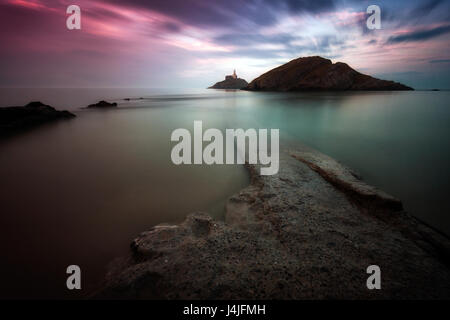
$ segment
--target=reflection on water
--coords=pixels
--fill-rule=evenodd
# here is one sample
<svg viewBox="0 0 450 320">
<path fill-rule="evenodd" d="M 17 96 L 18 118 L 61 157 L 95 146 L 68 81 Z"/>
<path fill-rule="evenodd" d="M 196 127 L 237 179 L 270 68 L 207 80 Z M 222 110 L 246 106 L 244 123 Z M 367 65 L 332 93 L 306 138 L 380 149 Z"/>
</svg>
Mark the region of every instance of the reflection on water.
<svg viewBox="0 0 450 320">
<path fill-rule="evenodd" d="M 170 135 L 173 129 L 180 127 L 190 127 L 200 113 L 185 114 L 174 108 L 103 110 L 85 110 L 78 112 L 75 121 L 64 121 L 45 126 L 14 138 L 0 144 L 0 169 L 1 183 L 0 222 L 2 229 L 0 247 L 2 254 L 1 273 L 9 276 L 2 280 L 1 296 L 70 296 L 76 294 L 65 289 L 65 268 L 73 263 L 79 265 L 83 273 L 83 282 L 85 291 L 104 275 L 106 264 L 115 257 L 126 253 L 129 244 L 136 235 L 158 223 L 182 221 L 187 214 L 194 211 L 207 211 L 220 220 L 223 216 L 225 199 L 248 184 L 248 176 L 243 166 L 176 166 L 171 163 L 170 154 L 171 148 Z M 208 125 L 220 127 L 225 125 L 219 116 L 208 120 Z"/>
<path fill-rule="evenodd" d="M 82 270 L 85 290 L 90 288 L 104 275 L 106 263 L 127 251 L 129 241 L 140 232 L 157 223 L 181 221 L 191 211 L 206 210 L 218 219 L 222 218 L 224 200 L 249 182 L 243 166 L 174 166 L 170 160 L 170 133 L 178 127 L 192 130 L 193 120 L 202 120 L 204 128 L 280 128 L 280 149 L 294 146 L 301 141 L 339 160 L 359 172 L 366 180 L 403 200 L 407 210 L 428 223 L 450 234 L 450 201 L 447 196 L 450 180 L 448 165 L 450 158 L 450 111 L 447 106 L 450 96 L 449 92 L 345 93 L 269 93 L 206 91 L 172 94 L 141 89 L 104 90 L 93 89 L 21 90 L 0 89 L 2 96 L 0 105 L 23 104 L 31 100 L 39 100 L 57 107 L 74 109 L 78 118 L 44 126 L 0 143 L 0 172 L 1 182 L 0 221 L 2 228 L 0 248 L 3 254 L 1 272 L 9 277 L 2 284 L 2 295 L 70 297 L 75 293 L 65 291 L 65 266 L 78 263 Z M 120 102 L 117 110 L 84 110 L 75 108 L 95 102 L 100 99 Z M 127 97 L 144 99 L 120 100 Z"/>
</svg>

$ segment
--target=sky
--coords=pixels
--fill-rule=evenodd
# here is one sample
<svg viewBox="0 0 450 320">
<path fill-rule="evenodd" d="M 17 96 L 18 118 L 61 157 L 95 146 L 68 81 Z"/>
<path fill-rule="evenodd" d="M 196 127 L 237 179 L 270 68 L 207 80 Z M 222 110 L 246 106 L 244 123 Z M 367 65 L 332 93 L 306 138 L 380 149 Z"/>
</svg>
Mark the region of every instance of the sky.
<svg viewBox="0 0 450 320">
<path fill-rule="evenodd" d="M 268 70 L 299 57 L 316 55 L 347 63 L 358 71 L 385 79 L 398 81 L 418 89 L 450 89 L 450 0 L 349 1 L 337 0 L 132 0 L 125 1 L 111 0 L 88 1 L 82 0 L 0 0 L 0 87 L 132 87 L 155 88 L 203 88 L 221 80 L 236 69 L 238 76 L 250 81 Z M 68 30 L 66 26 L 67 6 L 75 4 L 81 8 L 81 30 Z M 378 5 L 381 9 L 381 30 L 370 30 L 365 26 L 368 15 L 365 11 L 369 5 Z"/>
</svg>

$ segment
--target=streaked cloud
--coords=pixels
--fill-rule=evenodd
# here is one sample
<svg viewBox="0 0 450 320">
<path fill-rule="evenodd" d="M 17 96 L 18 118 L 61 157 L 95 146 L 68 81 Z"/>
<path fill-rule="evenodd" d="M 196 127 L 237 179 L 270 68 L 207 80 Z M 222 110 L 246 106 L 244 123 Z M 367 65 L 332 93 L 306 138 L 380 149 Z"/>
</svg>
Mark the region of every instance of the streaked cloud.
<svg viewBox="0 0 450 320">
<path fill-rule="evenodd" d="M 442 26 L 434 28 L 428 29 L 418 30 L 399 35 L 389 37 L 388 42 L 389 43 L 411 42 L 428 40 L 445 34 L 450 32 L 450 25 L 445 25 L 447 26 Z"/>
<path fill-rule="evenodd" d="M 2 43 L 7 43 L 0 52 L 0 85 L 81 86 L 187 86 L 204 87 L 228 74 L 235 66 L 244 77 L 250 80 L 268 69 L 300 56 L 317 55 L 345 62 L 358 69 L 373 74 L 388 74 L 394 76 L 393 80 L 414 79 L 435 72 L 437 65 L 445 63 L 449 49 L 450 21 L 450 2 L 440 0 L 378 1 L 382 11 L 382 30 L 369 30 L 365 27 L 367 2 L 348 0 L 229 0 L 225 1 L 185 0 L 100 0 L 94 1 L 78 0 L 77 4 L 82 8 L 82 30 L 72 32 L 65 28 L 66 8 L 73 1 L 63 0 L 4 0 L 0 5 L 0 35 Z"/>
<path fill-rule="evenodd" d="M 435 60 L 431 60 L 428 62 L 433 63 L 450 63 L 450 59 L 439 59 Z"/>
</svg>

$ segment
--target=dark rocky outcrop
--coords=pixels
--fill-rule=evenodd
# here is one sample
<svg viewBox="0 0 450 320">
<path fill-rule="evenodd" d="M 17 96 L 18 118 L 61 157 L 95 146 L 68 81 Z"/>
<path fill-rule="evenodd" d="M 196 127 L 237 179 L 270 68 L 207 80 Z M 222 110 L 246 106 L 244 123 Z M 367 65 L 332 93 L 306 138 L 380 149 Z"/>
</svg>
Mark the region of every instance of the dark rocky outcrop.
<svg viewBox="0 0 450 320">
<path fill-rule="evenodd" d="M 145 99 L 142 97 L 138 97 L 140 98 L 125 98 L 122 100 L 126 101 L 141 100 Z"/>
<path fill-rule="evenodd" d="M 100 298 L 215 299 L 444 299 L 450 298 L 450 242 L 448 238 L 428 227 L 403 211 L 400 201 L 373 187 L 367 185 L 354 173 L 329 157 L 303 146 L 295 151 L 285 150 L 280 153 L 280 171 L 276 176 L 258 176 L 259 166 L 249 165 L 251 184 L 227 201 L 225 221 L 215 221 L 205 213 L 190 214 L 183 223 L 176 225 L 159 225 L 143 233 L 132 242 L 129 256 L 112 264 L 104 286 L 94 297 Z M 367 266 L 374 264 L 381 267 L 382 290 L 367 290 Z"/>
<path fill-rule="evenodd" d="M 208 88 L 211 89 L 240 89 L 245 88 L 248 84 L 249 83 L 245 80 L 241 78 L 236 78 L 238 79 L 227 79 L 223 81 L 217 83 L 210 87 Z"/>
<path fill-rule="evenodd" d="M 76 116 L 68 111 L 59 111 L 52 107 L 39 102 L 30 102 L 28 105 L 22 106 L 4 107 L 0 108 L 0 135 L 5 135 L 17 132 L 45 123 L 61 119 L 68 119 L 73 118 Z"/>
<path fill-rule="evenodd" d="M 218 82 L 212 86 L 207 89 L 240 89 L 244 88 L 248 85 L 247 81 L 241 78 L 238 78 L 235 71 L 234 70 L 233 75 L 228 75 L 226 76 L 224 81 Z"/>
<path fill-rule="evenodd" d="M 377 79 L 367 75 L 358 72 L 346 64 L 339 62 L 333 64 L 331 60 L 316 56 L 312 57 L 305 57 L 296 59 L 269 71 L 255 79 L 244 89 L 254 91 L 299 91 L 322 90 L 404 90 L 413 90 L 412 88 L 396 82 Z"/>
<path fill-rule="evenodd" d="M 106 101 L 102 100 L 97 103 L 88 105 L 87 109 L 88 108 L 106 108 L 117 107 L 117 103 L 115 102 L 110 103 Z"/>
</svg>

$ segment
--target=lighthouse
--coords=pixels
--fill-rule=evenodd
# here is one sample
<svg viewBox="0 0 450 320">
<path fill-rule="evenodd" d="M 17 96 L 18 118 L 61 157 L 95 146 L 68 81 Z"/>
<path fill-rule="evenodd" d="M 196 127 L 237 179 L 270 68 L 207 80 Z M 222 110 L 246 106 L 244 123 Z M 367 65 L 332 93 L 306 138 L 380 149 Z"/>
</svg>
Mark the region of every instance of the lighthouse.
<svg viewBox="0 0 450 320">
<path fill-rule="evenodd" d="M 236 70 L 233 70 L 233 74 L 231 75 L 226 75 L 225 78 L 227 80 L 234 80 L 238 79 L 236 72 Z"/>
<path fill-rule="evenodd" d="M 237 73 L 236 75 L 236 70 L 234 69 L 232 74 L 228 75 L 225 76 L 225 80 L 223 81 L 218 82 L 209 88 L 216 89 L 241 89 L 247 86 L 248 84 L 244 79 L 238 78 Z"/>
</svg>

